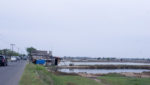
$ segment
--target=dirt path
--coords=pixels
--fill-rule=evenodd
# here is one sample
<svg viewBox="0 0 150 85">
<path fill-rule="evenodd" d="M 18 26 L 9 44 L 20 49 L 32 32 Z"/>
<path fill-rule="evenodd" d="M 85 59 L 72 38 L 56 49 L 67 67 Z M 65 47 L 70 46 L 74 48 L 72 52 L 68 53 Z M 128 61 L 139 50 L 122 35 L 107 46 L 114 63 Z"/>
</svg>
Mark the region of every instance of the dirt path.
<svg viewBox="0 0 150 85">
<path fill-rule="evenodd" d="M 94 80 L 99 83 L 102 83 L 100 79 L 95 78 L 91 78 Z"/>
<path fill-rule="evenodd" d="M 90 79 L 94 80 L 98 83 L 104 85 L 110 85 L 105 83 L 104 83 L 99 79 L 96 78 L 98 77 L 90 77 Z"/>
</svg>

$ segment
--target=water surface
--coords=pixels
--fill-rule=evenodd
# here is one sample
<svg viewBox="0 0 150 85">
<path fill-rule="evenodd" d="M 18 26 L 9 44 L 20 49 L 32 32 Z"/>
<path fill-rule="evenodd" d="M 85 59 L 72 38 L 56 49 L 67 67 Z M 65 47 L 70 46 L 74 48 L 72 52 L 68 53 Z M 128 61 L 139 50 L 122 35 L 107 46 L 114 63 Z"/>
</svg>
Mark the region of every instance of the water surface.
<svg viewBox="0 0 150 85">
<path fill-rule="evenodd" d="M 64 66 L 64 65 L 68 66 L 69 64 L 78 65 L 150 65 L 150 63 L 139 63 L 125 62 L 71 62 L 67 61 L 65 62 L 61 62 L 60 61 L 59 66 Z"/>
<path fill-rule="evenodd" d="M 115 73 L 128 72 L 140 73 L 150 71 L 150 70 L 144 69 L 59 69 L 60 72 L 72 73 L 76 73 L 83 72 L 96 74 L 99 73 Z"/>
</svg>

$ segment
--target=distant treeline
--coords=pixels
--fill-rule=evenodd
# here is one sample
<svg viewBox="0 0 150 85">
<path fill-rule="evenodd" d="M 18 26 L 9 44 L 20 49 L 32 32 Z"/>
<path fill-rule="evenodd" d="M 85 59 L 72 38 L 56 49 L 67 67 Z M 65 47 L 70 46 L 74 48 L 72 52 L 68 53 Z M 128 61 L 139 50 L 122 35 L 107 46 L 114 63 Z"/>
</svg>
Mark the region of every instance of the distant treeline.
<svg viewBox="0 0 150 85">
<path fill-rule="evenodd" d="M 0 55 L 4 55 L 9 57 L 10 56 L 20 56 L 24 54 L 19 54 L 19 53 L 15 51 L 11 51 L 10 49 L 1 49 L 0 51 Z"/>
</svg>

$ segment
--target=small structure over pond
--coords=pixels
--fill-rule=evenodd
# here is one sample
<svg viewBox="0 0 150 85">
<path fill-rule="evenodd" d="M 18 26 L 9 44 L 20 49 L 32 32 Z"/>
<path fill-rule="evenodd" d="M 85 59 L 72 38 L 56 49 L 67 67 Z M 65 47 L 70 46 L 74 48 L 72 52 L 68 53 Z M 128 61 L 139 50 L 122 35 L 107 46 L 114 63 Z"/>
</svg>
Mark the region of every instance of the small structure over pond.
<svg viewBox="0 0 150 85">
<path fill-rule="evenodd" d="M 31 53 L 32 58 L 32 62 L 36 64 L 49 65 L 58 65 L 59 61 L 60 63 L 61 58 L 57 57 L 52 55 L 52 51 L 47 52 L 49 51 L 36 50 Z"/>
</svg>

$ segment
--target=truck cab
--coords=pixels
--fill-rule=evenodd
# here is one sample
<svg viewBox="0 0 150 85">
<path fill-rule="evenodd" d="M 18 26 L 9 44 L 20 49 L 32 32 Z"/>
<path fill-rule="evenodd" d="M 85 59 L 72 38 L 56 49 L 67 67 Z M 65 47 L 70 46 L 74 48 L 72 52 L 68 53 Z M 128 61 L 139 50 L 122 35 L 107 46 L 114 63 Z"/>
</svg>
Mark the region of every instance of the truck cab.
<svg viewBox="0 0 150 85">
<path fill-rule="evenodd" d="M 6 56 L 4 56 L 0 55 L 0 65 L 3 66 L 7 66 L 8 63 L 7 60 Z"/>
</svg>

